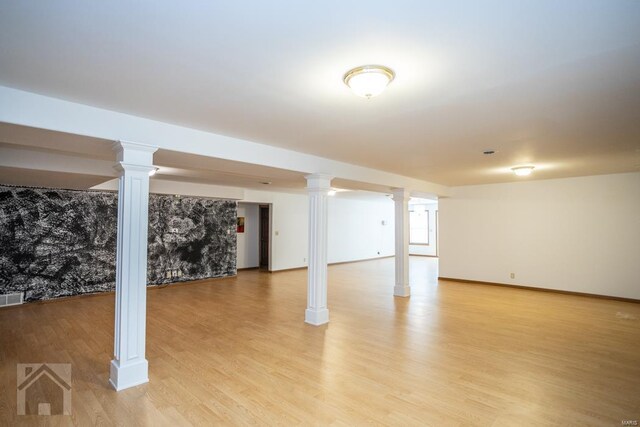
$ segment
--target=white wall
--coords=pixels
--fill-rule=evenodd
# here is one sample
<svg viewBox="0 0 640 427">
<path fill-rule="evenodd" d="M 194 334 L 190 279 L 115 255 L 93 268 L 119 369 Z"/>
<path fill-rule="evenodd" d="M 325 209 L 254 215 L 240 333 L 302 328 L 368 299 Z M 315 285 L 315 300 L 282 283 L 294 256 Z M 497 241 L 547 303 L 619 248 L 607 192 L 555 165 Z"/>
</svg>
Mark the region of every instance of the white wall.
<svg viewBox="0 0 640 427">
<path fill-rule="evenodd" d="M 457 187 L 452 189 L 451 197 L 440 199 L 439 207 L 440 237 L 440 276 L 444 277 L 513 284 L 561 290 L 640 299 L 640 173 L 621 174 L 488 185 Z M 515 279 L 509 278 L 513 271 Z"/>
<path fill-rule="evenodd" d="M 271 270 L 276 271 L 307 266 L 308 253 L 308 196 L 304 194 L 297 194 L 246 189 L 160 180 L 152 180 L 153 192 L 190 195 L 196 195 L 202 197 L 227 198 L 231 195 L 242 198 L 239 208 L 239 217 L 244 213 L 247 219 L 245 236 L 238 235 L 238 269 L 258 266 L 258 242 L 249 242 L 249 238 L 252 220 L 247 208 L 252 206 L 256 209 L 255 236 L 258 240 L 258 231 L 257 204 L 269 204 L 271 208 Z M 350 198 L 339 194 L 334 197 L 330 197 L 328 211 L 328 262 L 332 263 L 359 260 L 394 255 L 394 220 L 393 201 L 385 197 L 373 199 Z M 94 188 L 113 190 L 117 189 L 117 179 Z"/>
<path fill-rule="evenodd" d="M 429 213 L 429 245 L 409 245 L 409 255 L 416 255 L 437 256 L 437 232 L 436 213 L 438 210 L 438 203 L 426 204 L 426 209 Z"/>
<path fill-rule="evenodd" d="M 394 255 L 394 214 L 393 203 L 390 199 L 371 200 L 349 199 L 338 196 L 329 198 L 328 239 L 328 262 L 333 263 L 381 257 Z"/>
<path fill-rule="evenodd" d="M 393 202 L 387 198 L 381 198 L 376 200 L 343 198 L 339 195 L 329 199 L 328 238 L 328 263 L 342 262 L 394 255 L 394 239 Z M 271 203 L 271 250 L 271 271 L 302 267 L 308 265 L 308 196 L 304 194 L 293 194 L 261 191 L 245 190 L 245 202 L 264 203 Z M 386 225 L 382 225 L 383 219 Z"/>
<path fill-rule="evenodd" d="M 245 190 L 245 201 L 249 202 L 269 204 L 271 208 L 271 262 L 270 269 L 274 271 L 305 266 L 304 260 L 307 256 L 308 223 L 307 206 L 308 200 L 306 195 L 250 190 Z"/>
<path fill-rule="evenodd" d="M 244 233 L 237 233 L 237 269 L 259 267 L 259 232 L 258 205 L 254 204 L 238 203 L 237 217 L 245 217 L 245 226 Z"/>
<path fill-rule="evenodd" d="M 308 250 L 308 197 L 305 193 L 298 194 L 248 189 L 162 180 L 151 180 L 152 192 L 217 198 L 232 198 L 241 199 L 240 208 L 257 204 L 269 204 L 271 208 L 271 261 L 270 270 L 275 271 L 307 266 Z M 359 260 L 394 255 L 394 220 L 393 201 L 385 196 L 373 199 L 355 198 L 339 194 L 329 199 L 328 262 L 333 263 Z M 238 268 L 249 268 L 257 265 L 245 251 L 254 245 L 244 241 L 248 238 L 239 236 L 238 243 Z M 92 188 L 106 190 L 117 190 L 118 180 L 112 180 Z M 383 219 L 386 225 L 382 225 Z"/>
</svg>

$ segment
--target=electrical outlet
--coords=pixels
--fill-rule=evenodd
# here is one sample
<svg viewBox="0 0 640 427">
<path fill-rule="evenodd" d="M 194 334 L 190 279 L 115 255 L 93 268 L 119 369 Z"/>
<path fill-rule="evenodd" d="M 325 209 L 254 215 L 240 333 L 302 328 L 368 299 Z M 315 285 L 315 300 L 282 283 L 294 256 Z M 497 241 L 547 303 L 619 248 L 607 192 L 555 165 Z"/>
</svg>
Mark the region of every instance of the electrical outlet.
<svg viewBox="0 0 640 427">
<path fill-rule="evenodd" d="M 275 236 L 279 236 L 279 231 L 275 231 Z"/>
<path fill-rule="evenodd" d="M 306 263 L 307 259 L 305 258 L 303 258 L 303 262 Z"/>
<path fill-rule="evenodd" d="M 510 273 L 510 277 L 511 279 L 515 279 L 515 273 Z"/>
<path fill-rule="evenodd" d="M 380 255 L 380 251 L 378 251 L 377 254 Z"/>
</svg>

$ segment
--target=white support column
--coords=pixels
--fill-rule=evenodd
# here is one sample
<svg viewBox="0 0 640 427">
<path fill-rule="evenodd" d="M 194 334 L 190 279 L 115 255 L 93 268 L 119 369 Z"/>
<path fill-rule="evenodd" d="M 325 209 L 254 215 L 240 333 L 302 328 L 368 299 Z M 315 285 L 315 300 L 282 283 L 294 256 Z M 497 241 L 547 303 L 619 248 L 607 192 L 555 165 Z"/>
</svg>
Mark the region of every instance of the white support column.
<svg viewBox="0 0 640 427">
<path fill-rule="evenodd" d="M 406 297 L 410 296 L 409 273 L 409 215 L 408 204 L 410 197 L 409 192 L 405 189 L 397 189 L 393 191 L 393 197 L 395 205 L 395 281 L 394 296 Z"/>
<path fill-rule="evenodd" d="M 109 383 L 118 391 L 148 382 L 148 363 L 145 357 L 146 317 L 147 252 L 149 173 L 153 168 L 153 153 L 158 149 L 155 147 L 122 141 L 118 141 L 114 147 L 117 153 L 117 169 L 120 173 L 118 199 L 116 270 L 115 342 L 114 354 L 115 358 L 111 362 Z"/>
<path fill-rule="evenodd" d="M 307 308 L 305 314 L 305 322 L 314 325 L 329 323 L 329 312 L 327 308 L 327 239 L 328 195 L 332 177 L 324 174 L 313 174 L 306 176 L 309 196 L 309 251 Z"/>
</svg>

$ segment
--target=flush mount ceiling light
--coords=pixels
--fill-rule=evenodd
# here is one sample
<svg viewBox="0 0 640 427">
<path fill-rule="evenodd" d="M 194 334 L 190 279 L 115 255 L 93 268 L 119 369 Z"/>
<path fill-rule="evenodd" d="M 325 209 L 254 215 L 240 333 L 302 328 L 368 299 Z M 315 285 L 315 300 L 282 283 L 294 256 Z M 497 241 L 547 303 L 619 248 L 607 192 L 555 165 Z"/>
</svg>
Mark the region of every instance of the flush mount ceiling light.
<svg viewBox="0 0 640 427">
<path fill-rule="evenodd" d="M 344 83 L 358 96 L 369 98 L 376 96 L 382 93 L 387 86 L 395 78 L 395 73 L 388 67 L 377 65 L 364 65 L 352 69 L 346 72 L 343 78 Z"/>
<path fill-rule="evenodd" d="M 515 167 L 511 168 L 515 175 L 520 176 L 527 176 L 531 174 L 535 167 L 533 166 L 518 166 L 520 167 Z"/>
</svg>

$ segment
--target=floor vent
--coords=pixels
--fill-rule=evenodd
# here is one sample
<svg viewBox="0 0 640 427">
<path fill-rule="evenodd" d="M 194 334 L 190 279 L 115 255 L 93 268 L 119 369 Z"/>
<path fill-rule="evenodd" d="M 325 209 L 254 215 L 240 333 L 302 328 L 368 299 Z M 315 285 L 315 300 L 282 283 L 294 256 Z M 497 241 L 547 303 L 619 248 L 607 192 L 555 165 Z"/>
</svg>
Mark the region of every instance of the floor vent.
<svg viewBox="0 0 640 427">
<path fill-rule="evenodd" d="M 23 294 L 21 291 L 20 293 L 16 293 L 0 295 L 0 307 L 7 306 L 18 305 L 23 303 Z"/>
</svg>

